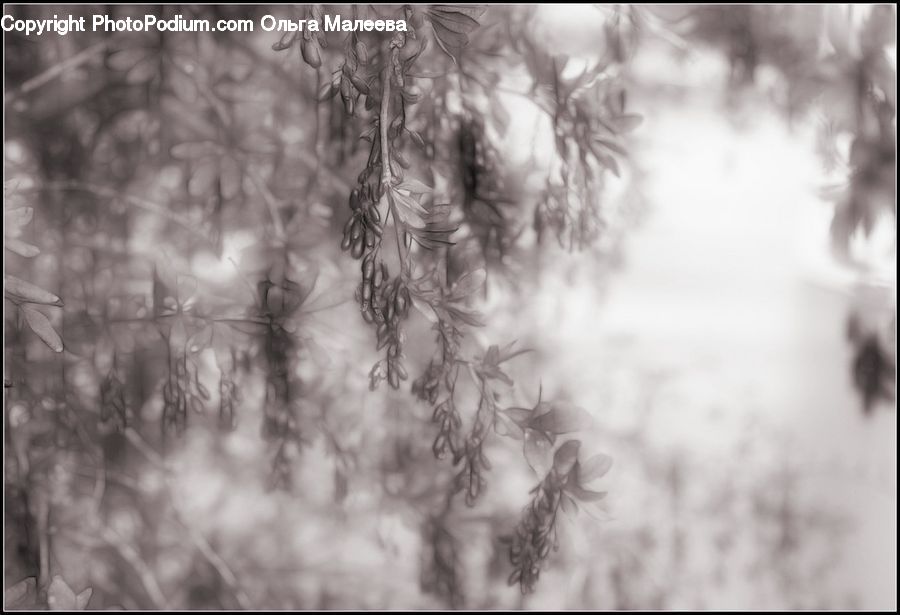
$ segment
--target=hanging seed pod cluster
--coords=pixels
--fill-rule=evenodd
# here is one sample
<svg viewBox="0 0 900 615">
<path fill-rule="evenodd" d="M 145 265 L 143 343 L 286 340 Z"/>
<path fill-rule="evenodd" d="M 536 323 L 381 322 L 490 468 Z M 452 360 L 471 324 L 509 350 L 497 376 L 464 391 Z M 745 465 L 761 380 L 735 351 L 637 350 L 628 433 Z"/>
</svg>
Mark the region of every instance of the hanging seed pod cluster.
<svg viewBox="0 0 900 615">
<path fill-rule="evenodd" d="M 348 198 L 350 214 L 342 229 L 341 248 L 360 263 L 360 281 L 355 292 L 362 318 L 375 329 L 376 348 L 386 353 L 370 370 L 370 388 L 375 389 L 382 380 L 396 390 L 408 376 L 403 361 L 404 325 L 414 304 L 433 320 L 437 336 L 436 352 L 421 376 L 412 381 L 412 392 L 428 405 L 437 431 L 431 448 L 436 458 L 450 457 L 455 473 L 447 486 L 450 502 L 459 493 L 468 506 L 475 506 L 488 485 L 486 475 L 490 468 L 485 444 L 498 423 L 498 400 L 511 393 L 513 383 L 500 366 L 524 351 L 493 346 L 480 356 L 466 356 L 466 329 L 484 324 L 472 305 L 485 284 L 486 270 L 464 271 L 456 280 L 448 278 L 452 234 L 458 229 L 449 219 L 455 210 L 479 245 L 485 261 L 501 260 L 516 238 L 504 208 L 508 206 L 484 123 L 474 108 L 465 103 L 453 141 L 448 144 L 461 186 L 459 203 L 436 204 L 434 189 L 404 174 L 413 167 L 404 149 L 408 141 L 420 148 L 427 162 L 434 165 L 436 151 L 443 146 L 435 125 L 428 124 L 418 131 L 410 128 L 410 107 L 421 98 L 412 67 L 429 41 L 434 41 L 440 51 L 457 63 L 484 9 L 441 7 L 421 11 L 411 6 L 403 9 L 411 30 L 365 44 L 355 34 L 346 41 L 342 65 L 320 98 L 340 95 L 346 114 L 359 114 L 359 98 L 365 97 L 364 110 L 372 112 L 370 126 L 362 136 L 371 143 L 367 162 Z M 463 373 L 478 393 L 478 404 L 467 413 L 457 406 L 457 386 Z M 392 276 L 382 251 L 396 247 L 398 271 Z M 530 587 L 537 574 L 521 572 Z M 425 142 L 423 134 L 434 136 L 433 142 Z M 571 111 L 580 119 L 581 110 Z"/>
</svg>

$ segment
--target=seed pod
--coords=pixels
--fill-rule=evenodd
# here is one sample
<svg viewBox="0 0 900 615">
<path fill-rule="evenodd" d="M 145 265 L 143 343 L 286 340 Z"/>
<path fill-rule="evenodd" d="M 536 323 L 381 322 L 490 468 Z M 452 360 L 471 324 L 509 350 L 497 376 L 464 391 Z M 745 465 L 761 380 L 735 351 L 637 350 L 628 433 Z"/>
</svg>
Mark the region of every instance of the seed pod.
<svg viewBox="0 0 900 615">
<path fill-rule="evenodd" d="M 301 40 L 301 54 L 305 62 L 312 67 L 318 69 L 321 65 L 321 58 L 318 45 L 315 41 L 309 40 Z"/>
<path fill-rule="evenodd" d="M 364 230 L 362 222 L 357 216 L 353 216 L 353 222 L 351 228 L 351 238 L 354 242 L 362 236 Z"/>
<path fill-rule="evenodd" d="M 394 150 L 393 154 L 396 161 L 402 168 L 406 169 L 410 169 L 410 163 L 402 153 L 402 152 L 398 150 Z"/>
<path fill-rule="evenodd" d="M 355 211 L 360 209 L 360 194 L 358 189 L 354 188 L 350 194 L 349 201 L 349 205 L 351 210 Z"/>
<path fill-rule="evenodd" d="M 374 315 L 372 311 L 371 306 L 368 306 L 362 310 L 362 315 L 366 323 L 371 324 L 374 320 Z"/>
<path fill-rule="evenodd" d="M 381 287 L 384 278 L 383 269 L 382 267 L 377 267 L 373 273 L 372 279 L 372 283 L 373 287 L 377 288 Z"/>
<path fill-rule="evenodd" d="M 551 547 L 550 543 L 545 543 L 539 548 L 538 553 L 539 557 L 542 559 L 546 558 L 548 555 Z"/>
<path fill-rule="evenodd" d="M 362 300 L 366 302 L 370 302 L 372 295 L 372 285 L 366 282 L 363 282 L 362 289 Z"/>
<path fill-rule="evenodd" d="M 380 339 L 387 333 L 388 329 L 387 324 L 385 323 L 380 323 L 377 328 L 376 331 L 377 338 Z"/>
<path fill-rule="evenodd" d="M 522 570 L 518 568 L 512 572 L 508 579 L 508 585 L 514 585 L 520 582 L 522 574 Z"/>
<path fill-rule="evenodd" d="M 395 389 L 399 389 L 399 380 L 397 372 L 394 370 L 392 362 L 388 362 L 388 381 L 391 387 Z"/>
<path fill-rule="evenodd" d="M 398 314 L 402 316 L 406 314 L 407 303 L 405 298 L 402 292 L 395 295 L 394 302 L 395 309 Z"/>
<path fill-rule="evenodd" d="M 398 375 L 400 379 L 404 381 L 408 379 L 408 374 L 406 370 L 402 364 L 398 362 L 396 366 Z"/>
<path fill-rule="evenodd" d="M 370 92 L 368 85 L 364 80 L 355 73 L 349 75 L 349 78 L 357 91 L 364 95 L 368 95 Z"/>
<path fill-rule="evenodd" d="M 381 216 L 376 203 L 370 203 L 368 210 L 369 219 L 376 223 L 381 223 Z"/>
<path fill-rule="evenodd" d="M 349 233 L 345 233 L 342 239 L 341 245 L 341 249 L 345 251 L 349 249 L 352 241 Z"/>
<path fill-rule="evenodd" d="M 403 121 L 399 115 L 390 124 L 388 132 L 388 136 L 390 139 L 394 139 L 398 137 L 402 131 L 403 127 Z"/>
<path fill-rule="evenodd" d="M 375 271 L 374 256 L 370 254 L 363 260 L 362 267 L 362 275 L 364 280 L 371 280 Z"/>
<path fill-rule="evenodd" d="M 340 93 L 346 114 L 350 116 L 354 116 L 354 109 L 355 101 L 352 94 L 350 82 L 342 78 L 340 88 Z"/>
<path fill-rule="evenodd" d="M 355 260 L 361 257 L 364 251 L 364 241 L 362 237 L 358 237 L 352 244 L 351 249 L 351 255 Z"/>
<path fill-rule="evenodd" d="M 469 482 L 467 494 L 467 502 L 471 500 L 473 503 L 477 498 L 480 491 L 480 482 L 477 477 L 473 476 Z"/>
<path fill-rule="evenodd" d="M 444 413 L 444 404 L 439 405 L 441 406 L 437 406 L 434 410 L 432 417 L 432 421 L 437 421 L 438 417 Z"/>
<path fill-rule="evenodd" d="M 445 450 L 447 439 L 445 434 L 441 433 L 436 438 L 433 444 L 433 453 L 437 459 L 442 459 L 445 455 Z"/>
<path fill-rule="evenodd" d="M 385 317 L 388 322 L 393 322 L 394 318 L 394 305 L 393 301 L 389 301 L 386 306 L 385 311 Z"/>
<path fill-rule="evenodd" d="M 366 247 L 370 248 L 374 247 L 377 238 L 375 233 L 373 228 L 367 228 L 365 234 L 365 241 Z"/>
<path fill-rule="evenodd" d="M 383 230 L 379 224 L 374 224 L 370 227 L 370 231 L 371 230 L 373 235 L 379 238 L 382 237 L 383 231 Z"/>
</svg>

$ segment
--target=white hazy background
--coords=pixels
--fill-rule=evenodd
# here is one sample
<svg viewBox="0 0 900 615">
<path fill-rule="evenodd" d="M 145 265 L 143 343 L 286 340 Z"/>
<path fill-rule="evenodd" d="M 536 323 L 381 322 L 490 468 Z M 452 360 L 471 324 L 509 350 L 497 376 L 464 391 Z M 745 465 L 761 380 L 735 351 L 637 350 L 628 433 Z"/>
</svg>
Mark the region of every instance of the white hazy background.
<svg viewBox="0 0 900 615">
<path fill-rule="evenodd" d="M 544 358 L 564 375 L 558 385 L 572 392 L 612 434 L 638 433 L 655 454 L 683 460 L 686 483 L 700 486 L 731 482 L 737 491 L 759 477 L 762 489 L 779 490 L 772 478 L 784 471 L 794 478 L 788 490 L 812 519 L 819 513 L 841 518 L 848 528 L 840 540 L 833 530 L 799 526 L 800 541 L 825 550 L 840 541 L 843 546 L 833 562 L 835 584 L 827 588 L 810 568 L 809 591 L 854 594 L 848 606 L 896 609 L 897 499 L 896 413 L 887 407 L 865 418 L 850 378 L 851 348 L 844 335 L 856 278 L 831 258 L 829 236 L 832 207 L 818 195 L 830 179 L 816 153 L 816 116 L 790 125 L 763 95 L 749 91 L 737 110 L 723 107 L 729 67 L 722 54 L 694 48 L 679 62 L 665 43 L 650 41 L 640 48 L 632 68 L 636 83 L 646 86 L 629 104 L 644 115 L 636 156 L 645 171 L 640 186 L 648 205 L 642 223 L 624 239 L 624 265 L 602 289 L 591 281 L 600 276 L 587 265 L 557 276 L 545 273 L 529 315 L 545 335 Z M 693 590 L 690 581 L 717 559 L 708 549 L 714 529 L 690 511 L 703 500 L 703 494 L 686 495 L 681 517 L 664 521 L 686 532 L 688 549 L 695 552 L 677 572 L 660 559 L 642 564 L 659 570 L 659 583 L 675 593 L 674 608 L 790 608 L 740 571 L 716 590 Z M 543 6 L 538 18 L 552 48 L 589 62 L 594 31 L 596 6 Z M 647 485 L 617 457 L 618 479 L 611 486 L 611 526 L 638 525 L 657 516 L 656 506 L 667 497 L 665 484 Z M 896 234 L 893 219 L 884 219 L 869 239 L 855 242 L 854 248 L 873 257 L 880 281 L 896 293 Z M 518 107 L 512 114 L 524 135 L 535 120 L 530 104 L 512 96 L 504 102 Z M 670 87 L 678 96 L 653 96 L 654 87 Z M 511 155 L 528 147 L 513 140 L 508 144 Z M 733 531 L 753 533 L 737 519 Z M 635 402 L 646 403 L 646 413 L 635 412 Z M 770 76 L 762 69 L 760 91 Z"/>
</svg>

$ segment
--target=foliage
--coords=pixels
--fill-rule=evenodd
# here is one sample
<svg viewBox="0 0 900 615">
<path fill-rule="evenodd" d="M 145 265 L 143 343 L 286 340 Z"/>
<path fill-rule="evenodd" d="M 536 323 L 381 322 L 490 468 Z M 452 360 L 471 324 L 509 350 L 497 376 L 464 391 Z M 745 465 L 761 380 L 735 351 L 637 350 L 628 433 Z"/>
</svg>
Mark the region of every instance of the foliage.
<svg viewBox="0 0 900 615">
<path fill-rule="evenodd" d="M 33 267 L 11 263 L 4 294 L 20 317 L 8 317 L 7 407 L 16 457 L 6 494 L 23 502 L 25 568 L 38 604 L 83 607 L 92 594 L 70 590 L 46 555 L 74 541 L 111 549 L 128 565 L 115 577 L 127 606 L 194 605 L 187 597 L 170 596 L 146 564 L 154 545 L 130 542 L 123 533 L 101 531 L 95 521 L 135 506 L 148 527 L 165 527 L 173 514 L 194 539 L 201 531 L 161 499 L 151 506 L 142 491 L 112 498 L 113 485 L 149 463 L 170 477 L 169 465 L 203 430 L 217 431 L 224 442 L 254 421 L 268 449 L 268 486 L 296 494 L 304 461 L 324 441 L 333 464 L 336 494 L 352 495 L 353 472 L 378 473 L 358 466 L 363 443 L 349 444 L 328 415 L 342 387 L 322 380 L 320 304 L 347 297 L 343 275 L 331 265 L 339 246 L 359 263 L 355 300 L 381 354 L 369 372 L 369 387 L 410 388 L 432 418 L 402 437 L 409 447 L 424 437 L 436 458 L 450 457 L 448 469 L 402 466 L 405 475 L 437 476 L 421 505 L 423 541 L 433 550 L 422 587 L 457 607 L 465 606 L 457 498 L 475 507 L 487 490 L 493 432 L 525 440 L 524 456 L 543 485 L 566 474 L 535 462 L 534 439 L 551 455 L 557 434 L 589 427 L 588 414 L 578 410 L 578 425 L 564 425 L 572 408 L 541 401 L 529 425 L 518 426 L 514 404 L 519 397 L 506 366 L 526 351 L 513 344 L 486 344 L 480 331 L 488 325 L 479 310 L 494 275 L 508 268 L 528 219 L 546 227 L 545 207 L 508 188 L 494 141 L 508 129 L 508 111 L 490 92 L 514 70 L 525 69 L 544 112 L 554 119 L 561 183 L 581 178 L 576 203 L 555 202 L 550 226 L 582 248 L 595 236 L 582 229 L 599 215 L 599 191 L 606 169 L 619 174 L 624 131 L 637 125 L 637 116 L 625 111 L 618 59 L 610 54 L 575 80 L 561 78 L 568 60 L 540 46 L 521 9 L 469 5 L 348 7 L 352 19 L 405 18 L 408 32 L 292 33 L 279 39 L 178 33 L 116 35 L 100 32 L 61 39 L 56 48 L 13 45 L 6 109 L 21 129 L 9 136 L 5 249 L 21 259 L 43 259 Z M 205 538 L 196 552 L 241 605 L 247 592 Z M 52 538 L 35 501 L 55 512 L 87 508 L 96 512 Z M 263 8 L 182 7 L 190 18 L 258 18 Z M 69 76 L 33 89 L 31 82 L 67 54 L 77 57 Z M 317 5 L 284 10 L 285 17 L 320 20 L 333 10 Z M 23 237 L 35 212 L 47 231 L 33 244 Z M 20 332 L 25 324 L 57 357 L 46 356 Z M 107 606 L 118 594 L 94 587 L 94 602 Z M 592 498 L 574 481 L 564 497 Z M 115 19 L 136 14 L 136 7 L 112 7 Z M 37 380 L 30 366 L 37 359 L 48 376 Z M 172 16 L 173 7 L 155 7 L 158 18 Z M 38 8 L 17 7 L 20 16 L 41 14 Z M 357 163 L 361 169 L 354 181 L 343 172 Z M 47 487 L 58 472 L 67 488 Z"/>
</svg>

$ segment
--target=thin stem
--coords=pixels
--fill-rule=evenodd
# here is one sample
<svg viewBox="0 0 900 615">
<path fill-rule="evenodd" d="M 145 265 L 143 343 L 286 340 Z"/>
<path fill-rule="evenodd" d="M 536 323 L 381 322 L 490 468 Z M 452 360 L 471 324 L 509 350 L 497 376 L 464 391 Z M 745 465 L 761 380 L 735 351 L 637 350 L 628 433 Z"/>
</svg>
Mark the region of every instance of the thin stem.
<svg viewBox="0 0 900 615">
<path fill-rule="evenodd" d="M 381 181 L 382 193 L 387 195 L 388 211 L 393 218 L 395 236 L 400 264 L 402 274 L 408 274 L 408 260 L 401 245 L 402 224 L 396 210 L 393 200 L 390 195 L 393 180 L 390 167 L 390 155 L 388 137 L 388 130 L 390 118 L 391 74 L 392 62 L 387 61 L 382 74 L 382 95 L 379 120 L 381 161 Z M 398 50 L 392 49 L 392 56 L 396 54 Z"/>
<path fill-rule="evenodd" d="M 8 104 L 13 101 L 39 88 L 60 76 L 68 70 L 76 68 L 107 48 L 108 41 L 104 41 L 87 48 L 73 56 L 53 66 L 22 84 L 19 89 L 9 93 L 4 96 L 4 105 Z"/>
<path fill-rule="evenodd" d="M 380 136 L 381 162 L 382 170 L 381 177 L 382 191 L 390 190 L 392 181 L 390 165 L 388 138 L 389 113 L 391 90 L 391 63 L 387 62 L 382 75 L 382 96 L 379 120 Z"/>
</svg>

